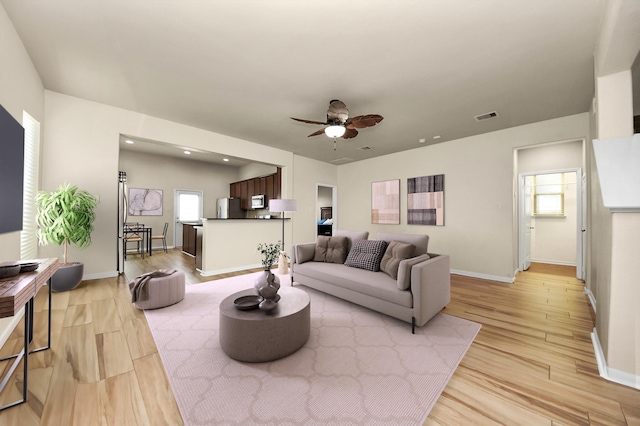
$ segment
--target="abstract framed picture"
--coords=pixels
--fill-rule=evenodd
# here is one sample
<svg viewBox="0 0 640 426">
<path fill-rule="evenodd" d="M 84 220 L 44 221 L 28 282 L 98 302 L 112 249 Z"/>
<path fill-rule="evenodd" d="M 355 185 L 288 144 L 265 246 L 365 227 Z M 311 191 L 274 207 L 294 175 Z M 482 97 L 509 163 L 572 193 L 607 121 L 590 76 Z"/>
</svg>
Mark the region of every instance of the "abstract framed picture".
<svg viewBox="0 0 640 426">
<path fill-rule="evenodd" d="M 128 214 L 132 216 L 163 216 L 163 190 L 157 189 L 152 189 L 130 188 L 129 191 L 128 210 Z"/>
<path fill-rule="evenodd" d="M 407 179 L 407 224 L 444 226 L 444 174 L 411 178 Z"/>
<path fill-rule="evenodd" d="M 371 192 L 371 224 L 400 224 L 400 179 L 372 183 Z"/>
</svg>

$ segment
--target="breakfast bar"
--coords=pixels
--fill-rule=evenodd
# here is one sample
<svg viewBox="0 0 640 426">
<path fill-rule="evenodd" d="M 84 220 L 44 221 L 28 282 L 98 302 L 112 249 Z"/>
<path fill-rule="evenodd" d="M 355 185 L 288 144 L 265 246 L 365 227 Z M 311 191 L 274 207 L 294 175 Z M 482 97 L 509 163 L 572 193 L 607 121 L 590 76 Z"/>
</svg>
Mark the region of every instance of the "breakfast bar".
<svg viewBox="0 0 640 426">
<path fill-rule="evenodd" d="M 282 239 L 282 229 L 283 223 L 281 218 L 262 219 L 222 219 L 202 218 L 202 235 L 201 266 L 196 269 L 204 276 L 208 276 L 261 267 L 261 257 L 257 249 L 258 243 L 275 243 Z M 290 220 L 285 218 L 285 241 L 292 241 L 286 236 L 290 234 Z"/>
</svg>

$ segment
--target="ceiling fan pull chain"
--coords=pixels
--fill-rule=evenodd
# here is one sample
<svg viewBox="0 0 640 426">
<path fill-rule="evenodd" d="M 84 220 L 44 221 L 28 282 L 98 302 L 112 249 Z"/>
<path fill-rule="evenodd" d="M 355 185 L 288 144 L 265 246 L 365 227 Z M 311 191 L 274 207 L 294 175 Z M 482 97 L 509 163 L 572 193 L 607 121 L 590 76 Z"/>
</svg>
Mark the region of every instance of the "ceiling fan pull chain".
<svg viewBox="0 0 640 426">
<path fill-rule="evenodd" d="M 336 151 L 336 138 L 334 138 L 334 151 Z"/>
</svg>

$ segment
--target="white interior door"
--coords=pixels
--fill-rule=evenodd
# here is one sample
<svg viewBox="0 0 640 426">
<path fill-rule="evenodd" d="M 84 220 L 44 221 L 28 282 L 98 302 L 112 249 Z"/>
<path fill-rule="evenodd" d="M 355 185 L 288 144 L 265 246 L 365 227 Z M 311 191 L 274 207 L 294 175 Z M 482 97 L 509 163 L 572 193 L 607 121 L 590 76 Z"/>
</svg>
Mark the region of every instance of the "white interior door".
<svg viewBox="0 0 640 426">
<path fill-rule="evenodd" d="M 533 176 L 522 176 L 521 174 L 520 179 L 521 194 L 520 201 L 520 233 L 521 237 L 520 246 L 520 269 L 524 271 L 530 268 L 531 262 L 531 245 L 532 231 L 534 228 L 532 220 L 533 214 Z"/>
<path fill-rule="evenodd" d="M 175 216 L 174 239 L 174 245 L 181 248 L 183 236 L 182 229 L 182 223 L 188 223 L 199 222 L 203 216 L 203 195 L 202 191 L 184 190 L 176 190 L 174 199 L 175 201 Z"/>
<path fill-rule="evenodd" d="M 577 238 L 576 272 L 576 277 L 581 280 L 585 280 L 586 276 L 585 268 L 586 262 L 586 226 L 587 222 L 586 217 L 586 175 L 579 169 L 577 172 L 576 180 L 577 184 L 576 192 L 578 197 L 577 202 L 578 209 Z"/>
</svg>

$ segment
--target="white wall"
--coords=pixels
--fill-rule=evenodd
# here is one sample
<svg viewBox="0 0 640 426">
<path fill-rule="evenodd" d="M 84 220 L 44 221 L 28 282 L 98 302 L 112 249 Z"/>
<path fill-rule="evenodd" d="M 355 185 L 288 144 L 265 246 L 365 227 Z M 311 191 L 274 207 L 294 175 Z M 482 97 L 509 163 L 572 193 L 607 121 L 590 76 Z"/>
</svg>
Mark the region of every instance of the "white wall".
<svg viewBox="0 0 640 426">
<path fill-rule="evenodd" d="M 246 165 L 239 168 L 239 176 L 237 180 L 238 181 L 260 177 L 273 174 L 277 172 L 277 167 L 272 165 L 257 163 L 253 163 Z"/>
<path fill-rule="evenodd" d="M 175 218 L 174 209 L 174 198 L 175 190 L 191 190 L 203 192 L 203 211 L 204 217 L 216 217 L 216 199 L 229 196 L 229 184 L 239 180 L 239 169 L 235 167 L 214 164 L 152 154 L 121 150 L 119 160 L 119 169 L 127 173 L 127 188 L 138 188 L 159 189 L 163 190 L 163 216 L 129 216 L 129 221 L 137 221 L 153 228 L 153 234 L 161 234 L 165 222 L 169 223 L 167 235 L 167 244 L 175 247 L 174 234 Z"/>
<path fill-rule="evenodd" d="M 45 90 L 46 119 L 42 182 L 44 190 L 52 190 L 62 182 L 67 181 L 87 190 L 100 198 L 91 247 L 81 251 L 72 246 L 69 256 L 71 260 L 85 262 L 85 279 L 116 275 L 117 254 L 116 249 L 117 173 L 119 169 L 119 138 L 121 134 L 182 146 L 186 145 L 194 148 L 276 165 L 283 167 L 283 195 L 288 196 L 291 190 L 293 175 L 286 172 L 293 165 L 293 154 L 288 152 L 169 121 Z M 42 247 L 40 255 L 44 257 L 59 256 L 59 247 Z"/>
<path fill-rule="evenodd" d="M 397 232 L 430 234 L 430 252 L 451 254 L 451 268 L 456 272 L 511 282 L 517 267 L 517 251 L 514 174 L 514 149 L 544 143 L 585 138 L 589 131 L 588 114 L 584 113 L 438 144 L 349 164 L 338 166 L 339 229 L 370 231 L 370 238 L 375 238 L 378 232 Z M 444 174 L 445 198 L 445 227 L 406 225 L 406 188 L 407 178 L 431 175 Z M 401 178 L 401 225 L 373 225 L 370 221 L 371 182 Z"/>
<path fill-rule="evenodd" d="M 295 174 L 293 193 L 298 202 L 298 211 L 294 213 L 290 213 L 294 231 L 294 243 L 312 242 L 315 241 L 317 233 L 317 218 L 316 208 L 317 184 L 330 185 L 337 185 L 337 166 L 325 162 L 321 162 L 296 155 L 294 157 L 294 176 Z M 342 205 L 338 202 L 338 205 L 333 207 L 334 218 Z M 345 203 L 345 209 L 350 209 L 351 203 Z M 290 242 L 286 241 L 287 251 L 289 250 Z"/>
<path fill-rule="evenodd" d="M 21 124 L 24 110 L 42 124 L 44 120 L 44 90 L 42 82 L 12 23 L 7 16 L 4 8 L 0 3 L 0 52 L 2 52 L 2 59 L 0 67 L 0 104 Z M 0 262 L 20 260 L 20 232 L 0 234 Z"/>
</svg>

